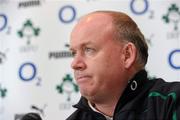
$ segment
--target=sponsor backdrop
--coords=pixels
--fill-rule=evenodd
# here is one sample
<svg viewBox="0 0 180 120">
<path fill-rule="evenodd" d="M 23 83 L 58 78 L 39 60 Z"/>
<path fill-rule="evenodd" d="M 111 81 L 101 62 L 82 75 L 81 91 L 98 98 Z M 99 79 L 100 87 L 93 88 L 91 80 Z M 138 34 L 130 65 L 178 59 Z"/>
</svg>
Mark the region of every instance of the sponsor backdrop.
<svg viewBox="0 0 180 120">
<path fill-rule="evenodd" d="M 79 90 L 73 77 L 73 73 L 70 67 L 70 63 L 72 59 L 72 55 L 69 51 L 69 45 L 70 33 L 73 27 L 77 22 L 80 17 L 89 12 L 97 10 L 109 10 L 122 11 L 129 14 L 137 23 L 145 36 L 149 46 L 149 60 L 146 68 L 148 71 L 150 77 L 161 77 L 169 81 L 180 80 L 180 0 L 22 0 L 18 1 L 12 0 L 0 0 L 0 120 L 20 120 L 23 115 L 28 112 L 35 112 L 41 115 L 44 120 L 63 120 L 72 113 L 76 109 L 72 109 L 72 105 L 78 102 L 80 95 Z"/>
</svg>

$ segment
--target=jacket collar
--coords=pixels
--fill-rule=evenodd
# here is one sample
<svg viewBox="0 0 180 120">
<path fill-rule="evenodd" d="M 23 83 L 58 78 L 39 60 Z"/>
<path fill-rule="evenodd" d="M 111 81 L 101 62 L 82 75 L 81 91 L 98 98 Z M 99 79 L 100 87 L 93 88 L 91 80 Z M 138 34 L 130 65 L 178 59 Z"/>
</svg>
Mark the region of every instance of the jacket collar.
<svg viewBox="0 0 180 120">
<path fill-rule="evenodd" d="M 143 103 L 138 103 L 143 101 L 141 100 L 144 99 L 147 92 L 151 87 L 152 86 L 154 82 L 151 82 L 151 80 L 149 80 L 147 76 L 147 72 L 144 70 L 142 70 L 135 74 L 135 76 L 130 80 L 129 81 L 129 82 L 126 88 L 120 98 L 116 106 L 114 114 L 115 113 L 118 111 L 122 111 L 120 112 L 128 110 L 134 110 L 138 109 L 138 105 Z"/>
</svg>

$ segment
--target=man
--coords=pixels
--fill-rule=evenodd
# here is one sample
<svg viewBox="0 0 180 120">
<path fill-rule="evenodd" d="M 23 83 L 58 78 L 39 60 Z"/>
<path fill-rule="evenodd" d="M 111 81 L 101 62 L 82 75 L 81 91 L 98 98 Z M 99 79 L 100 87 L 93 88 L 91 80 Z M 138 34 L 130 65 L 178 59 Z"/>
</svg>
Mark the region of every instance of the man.
<svg viewBox="0 0 180 120">
<path fill-rule="evenodd" d="M 96 11 L 81 18 L 73 30 L 71 35 L 70 48 L 74 56 L 71 66 L 74 70 L 74 75 L 82 96 L 78 104 L 77 103 L 74 107 L 78 109 L 66 120 L 133 120 L 137 119 L 148 120 L 176 120 L 180 119 L 180 109 L 179 105 L 180 83 L 168 83 L 161 79 L 152 80 L 148 80 L 146 71 L 144 69 L 147 62 L 148 54 L 148 48 L 143 35 L 134 21 L 130 17 L 123 13 L 110 11 Z"/>
</svg>

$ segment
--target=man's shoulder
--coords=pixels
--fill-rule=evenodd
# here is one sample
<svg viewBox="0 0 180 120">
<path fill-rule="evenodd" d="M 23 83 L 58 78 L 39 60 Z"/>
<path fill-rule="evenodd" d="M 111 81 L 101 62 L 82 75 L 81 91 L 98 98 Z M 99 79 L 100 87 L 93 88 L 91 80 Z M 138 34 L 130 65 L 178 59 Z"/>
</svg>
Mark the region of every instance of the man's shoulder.
<svg viewBox="0 0 180 120">
<path fill-rule="evenodd" d="M 89 111 L 77 109 L 77 110 L 72 113 L 66 120 L 98 120 L 103 118 L 101 117 L 105 117 L 101 115 L 102 114 L 96 113 L 94 111 L 94 113 L 91 111 Z"/>
<path fill-rule="evenodd" d="M 180 99 L 180 82 L 176 81 L 172 82 L 168 82 L 162 79 L 155 79 L 154 81 L 155 83 L 152 87 L 149 92 L 149 96 L 151 97 L 152 96 L 170 96 Z"/>
<path fill-rule="evenodd" d="M 66 120 L 77 120 L 78 115 L 79 111 L 80 110 L 77 110 L 73 112 Z"/>
<path fill-rule="evenodd" d="M 91 111 L 91 109 L 89 108 L 87 99 L 82 96 L 81 97 L 78 103 L 72 106 L 77 109 L 65 120 L 86 120 L 84 119 L 89 120 L 87 119 L 86 119 L 88 115 L 89 111 Z"/>
<path fill-rule="evenodd" d="M 178 81 L 168 82 L 160 78 L 158 79 L 154 79 L 155 83 L 153 87 L 150 89 L 164 92 L 166 92 L 179 91 L 180 89 L 180 81 Z"/>
</svg>

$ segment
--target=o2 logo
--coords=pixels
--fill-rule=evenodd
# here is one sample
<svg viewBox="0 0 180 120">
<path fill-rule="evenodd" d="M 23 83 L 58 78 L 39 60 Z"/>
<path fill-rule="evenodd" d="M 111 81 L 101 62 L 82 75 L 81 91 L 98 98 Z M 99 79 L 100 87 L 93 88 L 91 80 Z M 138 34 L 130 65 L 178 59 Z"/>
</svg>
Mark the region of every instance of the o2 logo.
<svg viewBox="0 0 180 120">
<path fill-rule="evenodd" d="M 6 15 L 5 14 L 1 14 L 0 12 L 0 32 L 4 30 L 6 28 L 8 20 Z"/>
<path fill-rule="evenodd" d="M 176 60 L 176 61 L 180 61 L 180 49 L 175 49 L 175 50 L 173 50 L 172 52 L 171 51 L 168 58 L 168 61 L 171 67 L 177 70 L 180 70 L 180 62 L 179 62 L 179 64 L 175 63 L 174 61 L 175 61 L 175 60 L 172 58 L 179 57 L 179 60 Z M 179 55 L 179 56 L 178 56 Z M 178 58 L 177 59 L 178 59 Z"/>
<path fill-rule="evenodd" d="M 61 22 L 67 24 L 73 22 L 76 18 L 76 13 L 77 15 L 76 10 L 73 6 L 69 5 L 65 5 L 67 6 L 64 6 L 60 9 L 59 14 L 59 18 Z"/>
<path fill-rule="evenodd" d="M 21 80 L 25 81 L 29 81 L 33 80 L 36 76 L 37 72 L 37 69 L 34 63 L 28 62 L 26 63 L 24 63 L 20 66 L 19 71 L 19 76 Z"/>
<path fill-rule="evenodd" d="M 130 8 L 133 13 L 137 15 L 141 15 L 147 12 L 149 5 L 148 0 L 131 0 L 130 4 Z M 141 9 L 138 8 L 141 8 L 141 6 L 145 7 Z"/>
</svg>

